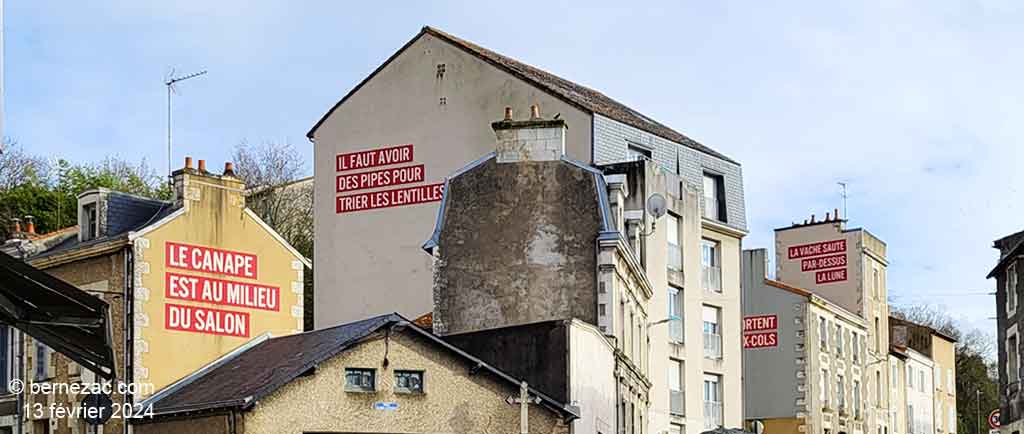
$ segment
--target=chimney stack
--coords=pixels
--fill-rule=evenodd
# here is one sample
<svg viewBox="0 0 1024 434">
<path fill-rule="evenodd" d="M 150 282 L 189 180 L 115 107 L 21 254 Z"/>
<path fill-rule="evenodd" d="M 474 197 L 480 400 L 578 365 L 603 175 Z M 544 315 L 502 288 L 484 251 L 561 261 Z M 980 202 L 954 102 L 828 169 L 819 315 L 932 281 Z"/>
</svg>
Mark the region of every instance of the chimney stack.
<svg viewBox="0 0 1024 434">
<path fill-rule="evenodd" d="M 193 165 L 192 158 L 193 157 L 187 156 L 185 158 L 185 164 L 184 168 L 187 169 L 192 169 Z"/>
<path fill-rule="evenodd" d="M 233 168 L 234 167 L 232 162 L 225 162 L 224 170 L 223 174 L 224 176 L 228 176 L 235 177 L 235 174 Z"/>
<path fill-rule="evenodd" d="M 21 224 L 21 220 L 18 218 L 14 218 L 12 219 L 13 225 L 13 231 L 12 233 L 16 235 L 17 234 L 21 233 L 22 229 Z"/>
<path fill-rule="evenodd" d="M 206 167 L 205 160 L 199 158 L 198 163 L 198 170 L 201 174 L 205 174 L 206 172 Z"/>
<path fill-rule="evenodd" d="M 34 221 L 34 216 L 31 215 L 27 215 L 24 217 L 26 221 L 26 233 L 30 235 L 36 235 Z"/>
<path fill-rule="evenodd" d="M 565 133 L 567 126 L 563 119 L 545 119 L 540 116 L 540 108 L 537 104 L 530 106 L 531 117 L 527 120 L 513 120 L 511 107 L 505 107 L 504 120 L 493 122 L 491 125 L 497 137 L 496 147 L 497 163 L 510 163 L 526 161 L 556 161 L 561 159 L 565 152 Z"/>
<path fill-rule="evenodd" d="M 834 212 L 835 220 L 837 221 L 841 220 L 838 208 L 834 208 Z"/>
</svg>

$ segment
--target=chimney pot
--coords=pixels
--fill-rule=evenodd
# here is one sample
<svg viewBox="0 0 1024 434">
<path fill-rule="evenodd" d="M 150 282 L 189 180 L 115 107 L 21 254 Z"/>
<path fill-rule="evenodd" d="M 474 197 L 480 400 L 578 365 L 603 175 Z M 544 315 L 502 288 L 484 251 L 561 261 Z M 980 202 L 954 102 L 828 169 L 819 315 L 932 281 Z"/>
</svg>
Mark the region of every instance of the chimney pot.
<svg viewBox="0 0 1024 434">
<path fill-rule="evenodd" d="M 838 221 L 840 220 L 840 216 L 838 208 L 834 208 L 834 212 L 835 220 Z"/>
<path fill-rule="evenodd" d="M 531 106 L 531 119 L 538 119 L 540 118 L 540 114 L 539 105 L 535 104 Z"/>
<path fill-rule="evenodd" d="M 30 215 L 27 215 L 24 217 L 26 221 L 26 233 L 30 234 L 31 235 L 35 235 L 34 216 Z"/>
<path fill-rule="evenodd" d="M 192 158 L 193 157 L 187 156 L 185 158 L 185 169 L 192 169 L 193 165 Z"/>
<path fill-rule="evenodd" d="M 813 223 L 811 224 L 816 223 L 816 219 L 815 214 L 812 214 L 811 217 L 810 222 Z M 200 161 L 202 161 L 201 159 Z"/>
<path fill-rule="evenodd" d="M 508 106 L 507 105 L 504 109 L 504 120 L 509 121 L 513 120 L 513 115 L 512 108 Z"/>
<path fill-rule="evenodd" d="M 198 171 L 201 173 L 205 173 L 206 171 L 206 167 L 205 160 L 201 159 L 199 159 L 198 162 Z"/>
<path fill-rule="evenodd" d="M 13 223 L 13 233 L 16 234 L 20 233 L 22 231 L 21 224 L 21 220 L 17 218 L 12 218 L 14 219 L 11 219 Z"/>
<path fill-rule="evenodd" d="M 235 176 L 233 168 L 234 167 L 232 162 L 225 162 L 224 171 L 223 175 L 227 176 L 231 176 L 233 177 Z"/>
<path fill-rule="evenodd" d="M 828 212 L 826 212 L 825 220 L 826 222 L 831 221 L 831 214 Z"/>
</svg>

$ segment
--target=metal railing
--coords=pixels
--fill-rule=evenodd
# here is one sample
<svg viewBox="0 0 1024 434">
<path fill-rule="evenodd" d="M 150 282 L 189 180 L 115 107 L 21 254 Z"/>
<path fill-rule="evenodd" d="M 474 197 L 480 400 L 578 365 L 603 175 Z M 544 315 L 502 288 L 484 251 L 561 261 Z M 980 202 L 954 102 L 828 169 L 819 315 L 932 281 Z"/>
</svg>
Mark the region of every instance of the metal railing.
<svg viewBox="0 0 1024 434">
<path fill-rule="evenodd" d="M 669 321 L 669 337 L 671 342 L 680 343 L 684 343 L 684 333 L 683 320 L 680 318 L 674 318 Z"/>
<path fill-rule="evenodd" d="M 710 266 L 702 266 L 702 284 L 705 291 L 720 292 L 722 291 L 721 276 L 721 271 L 720 267 Z"/>
<path fill-rule="evenodd" d="M 703 346 L 704 350 L 704 358 L 713 359 L 717 360 L 722 358 L 722 339 L 721 334 L 704 332 L 704 342 Z"/>
<path fill-rule="evenodd" d="M 711 430 L 722 426 L 722 403 L 715 401 L 704 401 L 704 426 L 706 430 Z"/>
<path fill-rule="evenodd" d="M 685 395 L 683 391 L 677 390 L 670 390 L 670 412 L 672 415 L 683 416 L 685 415 Z"/>
</svg>

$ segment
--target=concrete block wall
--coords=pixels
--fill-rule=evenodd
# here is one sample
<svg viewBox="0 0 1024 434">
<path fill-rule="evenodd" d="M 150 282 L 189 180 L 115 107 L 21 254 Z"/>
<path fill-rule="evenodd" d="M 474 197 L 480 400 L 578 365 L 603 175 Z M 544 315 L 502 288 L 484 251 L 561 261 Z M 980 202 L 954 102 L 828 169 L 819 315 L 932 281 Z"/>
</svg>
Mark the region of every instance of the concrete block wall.
<svg viewBox="0 0 1024 434">
<path fill-rule="evenodd" d="M 593 162 L 598 165 L 626 161 L 628 157 L 627 150 L 630 145 L 650 150 L 652 159 L 665 171 L 676 174 L 700 191 L 703 186 L 703 173 L 707 171 L 723 176 L 727 211 L 727 226 L 746 231 L 745 202 L 743 189 L 742 170 L 740 165 L 704 153 L 605 117 L 595 114 L 593 118 Z"/>
</svg>

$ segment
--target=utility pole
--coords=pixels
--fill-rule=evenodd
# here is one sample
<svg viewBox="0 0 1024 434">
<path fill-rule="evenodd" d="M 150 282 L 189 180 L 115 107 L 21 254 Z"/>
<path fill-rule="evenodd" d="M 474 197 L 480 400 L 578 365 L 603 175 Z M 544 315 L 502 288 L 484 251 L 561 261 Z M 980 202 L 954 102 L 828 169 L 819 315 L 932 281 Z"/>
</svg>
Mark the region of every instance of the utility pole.
<svg viewBox="0 0 1024 434">
<path fill-rule="evenodd" d="M 981 399 L 980 395 L 981 395 L 980 389 L 976 389 L 976 416 L 977 434 L 981 434 L 981 420 L 980 416 L 981 412 L 980 410 L 981 406 Z"/>
<path fill-rule="evenodd" d="M 848 219 L 847 202 L 847 183 L 842 181 L 836 183 L 841 187 L 841 194 L 843 205 L 843 217 Z"/>
</svg>

